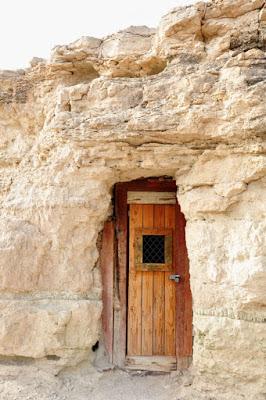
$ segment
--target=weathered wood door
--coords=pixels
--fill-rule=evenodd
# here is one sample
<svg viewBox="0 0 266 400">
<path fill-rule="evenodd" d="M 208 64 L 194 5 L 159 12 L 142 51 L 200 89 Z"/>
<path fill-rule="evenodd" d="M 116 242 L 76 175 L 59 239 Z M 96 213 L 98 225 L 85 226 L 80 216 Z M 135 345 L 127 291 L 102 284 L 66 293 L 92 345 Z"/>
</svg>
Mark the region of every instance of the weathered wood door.
<svg viewBox="0 0 266 400">
<path fill-rule="evenodd" d="M 177 249 L 176 220 L 176 204 L 143 204 L 129 204 L 129 263 L 128 286 L 127 345 L 127 362 L 129 366 L 142 368 L 146 366 L 156 370 L 170 370 L 176 368 L 176 293 L 178 284 L 174 279 L 178 280 L 178 272 L 176 255 Z"/>
<path fill-rule="evenodd" d="M 189 275 L 189 265 L 185 241 L 185 219 L 176 200 L 176 186 L 174 181 L 162 178 L 150 178 L 117 184 L 115 188 L 115 220 L 106 222 L 103 233 L 101 256 L 101 264 L 103 288 L 103 335 L 105 346 L 110 362 L 117 366 L 137 369 L 167 371 L 179 368 L 188 368 L 192 354 L 192 302 Z M 172 275 L 180 275 L 180 282 L 169 279 Z"/>
</svg>

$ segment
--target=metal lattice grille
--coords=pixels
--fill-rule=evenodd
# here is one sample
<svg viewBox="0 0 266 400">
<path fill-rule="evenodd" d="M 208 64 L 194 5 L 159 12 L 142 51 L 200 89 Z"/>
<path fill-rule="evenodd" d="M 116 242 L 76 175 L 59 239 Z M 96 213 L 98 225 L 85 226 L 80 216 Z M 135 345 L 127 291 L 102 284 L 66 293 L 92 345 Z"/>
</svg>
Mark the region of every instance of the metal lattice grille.
<svg viewBox="0 0 266 400">
<path fill-rule="evenodd" d="M 161 264 L 165 263 L 165 236 L 163 235 L 143 235 L 143 263 L 157 263 Z"/>
</svg>

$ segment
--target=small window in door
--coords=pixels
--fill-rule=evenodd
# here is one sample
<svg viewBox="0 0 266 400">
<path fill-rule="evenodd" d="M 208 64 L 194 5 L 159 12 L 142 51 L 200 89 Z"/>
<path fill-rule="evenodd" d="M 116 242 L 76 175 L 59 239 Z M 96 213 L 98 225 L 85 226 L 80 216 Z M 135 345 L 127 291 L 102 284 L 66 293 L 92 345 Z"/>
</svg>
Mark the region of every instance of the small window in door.
<svg viewBox="0 0 266 400">
<path fill-rule="evenodd" d="M 134 241 L 135 267 L 136 271 L 171 271 L 173 267 L 172 258 L 172 229 L 156 229 L 136 228 L 134 233 L 135 237 Z"/>
<path fill-rule="evenodd" d="M 143 263 L 149 263 L 164 264 L 165 262 L 165 236 L 163 235 L 144 235 L 142 236 L 143 242 L 143 252 L 142 250 L 143 258 Z"/>
</svg>

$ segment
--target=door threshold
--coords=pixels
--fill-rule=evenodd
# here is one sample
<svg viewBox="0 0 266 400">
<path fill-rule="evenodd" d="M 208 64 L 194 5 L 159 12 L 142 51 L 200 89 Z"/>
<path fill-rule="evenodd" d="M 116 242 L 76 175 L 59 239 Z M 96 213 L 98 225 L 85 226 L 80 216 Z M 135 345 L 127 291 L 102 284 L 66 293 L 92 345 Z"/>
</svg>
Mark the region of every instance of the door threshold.
<svg viewBox="0 0 266 400">
<path fill-rule="evenodd" d="M 177 361 L 176 356 L 127 356 L 125 364 L 126 368 L 132 370 L 154 371 L 163 372 L 169 372 L 177 370 Z"/>
</svg>

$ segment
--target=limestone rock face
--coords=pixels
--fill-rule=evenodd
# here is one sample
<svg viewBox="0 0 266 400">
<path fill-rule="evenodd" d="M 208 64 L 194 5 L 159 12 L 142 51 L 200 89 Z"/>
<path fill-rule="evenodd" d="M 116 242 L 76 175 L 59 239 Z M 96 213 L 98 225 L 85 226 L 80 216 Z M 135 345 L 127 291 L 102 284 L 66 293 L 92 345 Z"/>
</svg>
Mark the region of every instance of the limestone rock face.
<svg viewBox="0 0 266 400">
<path fill-rule="evenodd" d="M 91 359 L 91 349 L 101 335 L 101 279 L 99 269 L 100 234 L 105 220 L 112 215 L 112 192 L 115 183 L 150 176 L 171 176 L 176 180 L 178 188 L 177 197 L 187 221 L 186 232 L 193 300 L 194 336 L 193 359 L 194 389 L 215 399 L 238 399 L 262 400 L 265 392 L 265 333 L 266 197 L 266 120 L 265 103 L 266 81 L 266 8 L 263 0 L 213 0 L 175 9 L 162 18 L 158 28 L 132 27 L 103 39 L 84 37 L 71 44 L 54 48 L 50 60 L 33 59 L 30 69 L 0 72 L 0 206 L 0 357 L 15 360 L 19 356 L 46 366 L 52 364 L 57 370 Z"/>
<path fill-rule="evenodd" d="M 45 300 L 1 301 L 0 307 L 2 316 L 0 337 L 1 345 L 1 355 L 6 356 L 16 356 L 40 359 L 46 356 L 48 360 L 54 358 L 59 364 L 66 365 L 76 364 L 87 356 L 93 345 L 97 342 L 99 325 L 98 323 L 101 313 L 101 307 L 99 302 L 85 301 L 79 300 L 75 301 L 57 300 Z"/>
</svg>

